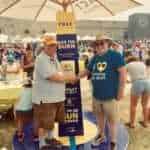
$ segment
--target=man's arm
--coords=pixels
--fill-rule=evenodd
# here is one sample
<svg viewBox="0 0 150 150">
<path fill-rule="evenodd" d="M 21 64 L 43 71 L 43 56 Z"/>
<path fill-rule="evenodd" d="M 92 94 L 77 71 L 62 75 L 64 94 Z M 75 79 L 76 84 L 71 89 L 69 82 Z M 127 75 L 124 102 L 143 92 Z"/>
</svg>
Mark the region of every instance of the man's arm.
<svg viewBox="0 0 150 150">
<path fill-rule="evenodd" d="M 68 73 L 70 74 L 65 74 L 61 72 L 56 72 L 58 73 L 53 73 L 55 74 L 51 75 L 47 78 L 48 80 L 60 83 L 71 83 L 75 81 L 76 81 L 76 76 L 72 73 L 73 74 Z"/>
<path fill-rule="evenodd" d="M 125 87 L 127 76 L 127 72 L 125 66 L 122 66 L 124 67 L 120 67 L 118 70 L 119 74 L 119 86 L 117 100 L 121 100 L 122 99 L 124 95 Z"/>
<path fill-rule="evenodd" d="M 91 72 L 87 69 L 85 69 L 85 70 L 79 73 L 77 77 L 79 81 L 80 78 L 83 78 L 89 75 L 90 73 Z"/>
<path fill-rule="evenodd" d="M 90 73 L 87 69 L 83 71 L 78 74 L 78 76 L 77 76 L 72 73 L 73 74 L 68 73 L 70 74 L 64 74 L 61 72 L 56 73 L 50 76 L 50 77 L 47 79 L 51 81 L 64 83 L 65 82 L 66 83 L 67 82 L 71 83 L 70 82 L 72 83 L 77 81 L 81 79 L 80 78 L 86 77 L 86 76 Z"/>
</svg>

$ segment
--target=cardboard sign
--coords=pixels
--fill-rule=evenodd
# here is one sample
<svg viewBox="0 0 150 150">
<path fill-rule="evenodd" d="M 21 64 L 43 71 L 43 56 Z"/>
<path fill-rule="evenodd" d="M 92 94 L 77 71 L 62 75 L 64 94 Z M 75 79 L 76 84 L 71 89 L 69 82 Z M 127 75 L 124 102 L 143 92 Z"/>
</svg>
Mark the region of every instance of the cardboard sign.
<svg viewBox="0 0 150 150">
<path fill-rule="evenodd" d="M 56 15 L 57 27 L 56 25 L 57 34 L 68 34 L 77 32 L 75 30 L 75 18 L 73 12 L 70 12 L 58 11 Z"/>
</svg>

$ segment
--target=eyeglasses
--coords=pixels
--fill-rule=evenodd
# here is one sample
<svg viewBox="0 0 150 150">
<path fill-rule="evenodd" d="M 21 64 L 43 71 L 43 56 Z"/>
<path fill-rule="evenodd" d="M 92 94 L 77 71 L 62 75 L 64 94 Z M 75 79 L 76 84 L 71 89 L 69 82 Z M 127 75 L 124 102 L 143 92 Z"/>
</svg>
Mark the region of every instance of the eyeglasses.
<svg viewBox="0 0 150 150">
<path fill-rule="evenodd" d="M 99 46 L 105 46 L 103 45 L 107 42 L 105 41 L 98 41 L 94 44 L 98 47 Z"/>
</svg>

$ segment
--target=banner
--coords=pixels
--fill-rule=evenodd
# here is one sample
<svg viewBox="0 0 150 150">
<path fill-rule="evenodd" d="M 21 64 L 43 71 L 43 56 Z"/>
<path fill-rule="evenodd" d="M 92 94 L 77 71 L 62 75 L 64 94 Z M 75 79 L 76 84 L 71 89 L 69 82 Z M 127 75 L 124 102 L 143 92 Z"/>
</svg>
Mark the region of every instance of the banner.
<svg viewBox="0 0 150 150">
<path fill-rule="evenodd" d="M 59 35 L 58 33 L 57 37 L 58 45 L 58 59 L 61 60 L 78 60 L 79 56 L 78 55 L 77 40 L 76 34 L 69 34 Z"/>
<path fill-rule="evenodd" d="M 75 18 L 73 13 L 71 12 L 58 11 L 56 15 L 56 19 L 57 23 L 56 28 L 57 32 L 59 35 L 62 34 L 68 34 L 77 32 L 75 30 Z"/>
<path fill-rule="evenodd" d="M 58 51 L 58 58 L 61 62 L 62 67 L 65 73 L 78 73 L 79 69 L 78 58 L 79 58 L 77 44 L 77 37 L 75 33 L 75 18 L 72 12 L 58 12 L 57 15 L 57 31 Z M 66 92 L 65 111 L 65 122 L 60 124 L 59 125 L 59 136 L 72 136 L 83 135 L 83 121 L 82 110 L 81 97 L 80 82 L 79 82 L 75 84 L 66 84 Z"/>
</svg>

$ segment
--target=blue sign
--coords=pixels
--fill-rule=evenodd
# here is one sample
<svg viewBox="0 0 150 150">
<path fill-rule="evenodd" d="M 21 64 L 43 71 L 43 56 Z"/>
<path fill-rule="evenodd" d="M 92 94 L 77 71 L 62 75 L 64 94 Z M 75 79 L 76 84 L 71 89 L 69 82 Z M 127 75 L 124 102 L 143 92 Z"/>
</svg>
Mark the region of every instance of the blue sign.
<svg viewBox="0 0 150 150">
<path fill-rule="evenodd" d="M 65 111 L 65 122 L 63 123 L 59 124 L 59 136 L 72 136 L 83 135 L 83 119 L 82 110 L 81 97 L 80 82 L 79 82 L 75 84 L 66 84 L 66 92 Z M 76 65 L 75 66 L 76 73 L 78 73 L 78 66 L 79 68 L 78 60 L 78 56 L 77 41 L 76 34 L 69 34 L 67 35 L 57 35 L 58 47 L 58 57 L 60 61 L 67 60 L 74 60 Z"/>
<path fill-rule="evenodd" d="M 78 55 L 79 57 L 78 52 L 77 43 L 77 39 L 76 34 L 67 34 L 63 35 L 57 35 L 58 47 L 57 46 L 58 53 L 57 53 L 58 55 L 58 59 L 61 60 L 78 60 Z"/>
</svg>

